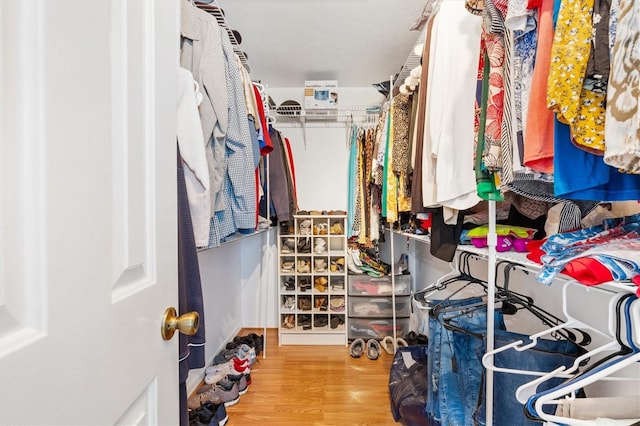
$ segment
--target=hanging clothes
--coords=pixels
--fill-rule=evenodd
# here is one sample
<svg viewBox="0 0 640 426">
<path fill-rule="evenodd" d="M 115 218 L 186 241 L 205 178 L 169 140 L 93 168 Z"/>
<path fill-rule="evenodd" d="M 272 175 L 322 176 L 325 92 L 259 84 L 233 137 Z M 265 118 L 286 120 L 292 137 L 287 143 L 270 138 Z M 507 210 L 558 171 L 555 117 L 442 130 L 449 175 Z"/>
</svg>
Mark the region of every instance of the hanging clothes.
<svg viewBox="0 0 640 426">
<path fill-rule="evenodd" d="M 180 154 L 180 148 L 177 146 L 177 182 L 178 254 L 178 277 L 179 315 L 194 311 L 199 314 L 199 326 L 197 332 L 192 337 L 179 332 L 179 366 L 180 410 L 180 425 L 185 426 L 189 425 L 187 402 L 186 382 L 189 370 L 205 367 L 205 321 L 200 272 L 194 237 L 191 222 L 190 211 L 184 172 L 184 162 Z"/>
<path fill-rule="evenodd" d="M 435 178 L 436 194 L 424 193 L 434 188 L 428 180 L 428 173 L 423 173 L 423 198 L 428 205 L 441 204 L 445 209 L 445 222 L 455 224 L 458 211 L 470 208 L 481 200 L 476 193 L 475 177 L 472 166 L 473 162 L 473 135 L 474 97 L 469 95 L 475 93 L 476 75 L 467 71 L 476 67 L 479 54 L 481 19 L 467 12 L 460 1 L 447 1 L 441 3 L 438 11 L 434 18 L 429 66 L 429 80 L 427 92 L 427 122 L 424 130 L 429 132 L 425 137 L 425 155 L 438 159 L 435 168 Z M 430 165 L 423 159 L 423 167 Z M 455 27 L 460 31 L 450 31 Z"/>
<path fill-rule="evenodd" d="M 592 30 L 592 16 L 594 0 L 562 0 L 554 36 L 549 73 L 547 103 L 549 108 L 556 112 L 560 121 L 571 126 L 572 141 L 587 150 L 601 155 L 604 149 L 604 128 L 605 98 L 604 94 L 587 89 L 583 86 L 590 51 Z"/>
<path fill-rule="evenodd" d="M 618 12 L 613 13 L 618 16 L 618 29 L 612 53 L 610 78 L 608 84 L 605 132 L 607 144 L 605 149 L 604 160 L 607 164 L 621 169 L 628 173 L 640 173 L 640 111 L 638 94 L 640 90 L 640 29 L 640 5 L 637 1 L 629 0 L 620 0 Z"/>
<path fill-rule="evenodd" d="M 191 212 L 192 225 L 196 246 L 201 247 L 208 245 L 210 219 L 212 214 L 210 184 L 205 144 L 201 130 L 201 124 L 197 106 L 196 93 L 202 98 L 197 85 L 189 71 L 179 67 L 178 72 L 178 99 L 176 128 L 178 143 L 181 149 L 182 159 L 186 165 L 184 169 L 184 175 L 189 205 Z"/>
<path fill-rule="evenodd" d="M 180 66 L 190 71 L 202 90 L 204 97 L 198 109 L 200 116 L 204 140 L 207 147 L 206 151 L 210 182 L 211 202 L 215 202 L 223 187 L 224 169 L 225 141 L 229 120 L 229 108 L 225 83 L 226 75 L 221 33 L 216 20 L 209 14 L 197 8 L 187 0 L 181 0 L 181 43 Z M 212 211 L 216 206 L 212 205 Z"/>
<path fill-rule="evenodd" d="M 546 96 L 547 96 L 546 86 L 549 76 L 549 67 L 554 34 L 553 23 L 553 8 L 554 0 L 543 0 L 538 16 L 538 33 L 536 53 L 536 62 L 533 73 L 531 92 L 528 109 L 527 126 L 525 133 L 524 157 L 524 164 L 533 170 L 544 173 L 553 173 L 553 123 L 554 119 L 553 112 L 547 108 Z"/>
</svg>

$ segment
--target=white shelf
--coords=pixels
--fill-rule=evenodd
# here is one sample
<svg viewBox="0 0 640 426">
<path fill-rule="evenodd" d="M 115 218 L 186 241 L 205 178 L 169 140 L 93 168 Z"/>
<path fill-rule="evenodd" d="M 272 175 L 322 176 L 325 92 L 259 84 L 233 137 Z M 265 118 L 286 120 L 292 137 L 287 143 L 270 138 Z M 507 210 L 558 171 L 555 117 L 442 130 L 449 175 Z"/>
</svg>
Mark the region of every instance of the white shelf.
<svg viewBox="0 0 640 426">
<path fill-rule="evenodd" d="M 530 260 L 526 257 L 527 253 L 523 253 L 512 251 L 506 252 L 496 253 L 496 262 L 505 261 L 518 265 L 522 269 L 529 271 L 535 274 L 541 271 L 542 267 L 541 265 Z M 610 282 L 597 285 L 616 291 L 635 292 L 637 288 L 633 283 L 623 282 Z M 472 245 L 458 245 L 457 250 L 474 254 L 485 259 L 489 259 L 489 253 L 488 248 L 479 248 Z M 422 243 L 428 244 L 432 243 L 429 235 L 418 235 L 404 232 L 392 231 L 398 235 L 404 236 Z M 559 274 L 555 279 L 565 281 L 574 279 L 568 275 Z"/>
<path fill-rule="evenodd" d="M 331 261 L 346 257 L 347 240 L 344 232 L 346 215 L 298 215 L 294 216 L 294 234 L 283 234 L 281 227 L 278 236 L 278 296 L 279 344 L 284 345 L 347 345 L 347 317 L 345 312 L 347 303 L 346 280 L 347 271 L 344 265 L 341 271 L 330 271 Z M 310 247 L 313 248 L 318 240 L 323 239 L 326 243 L 327 250 L 321 253 L 309 252 L 299 252 L 298 242 L 306 240 L 310 238 Z M 343 303 L 345 308 L 341 311 L 331 310 L 331 300 Z M 294 262 L 293 270 L 285 272 L 280 269 L 283 262 Z M 298 272 L 298 261 L 306 262 L 309 268 L 309 272 Z M 332 225 L 338 221 L 342 226 L 342 233 L 333 233 Z M 301 233 L 301 224 L 310 221 L 309 234 Z M 314 267 L 318 261 L 324 262 L 325 271 L 315 271 Z M 333 289 L 337 281 L 342 281 L 343 289 Z M 324 291 L 317 290 L 316 285 L 323 285 Z M 289 253 L 281 253 L 285 244 Z M 316 282 L 322 278 L 325 284 Z M 293 288 L 288 290 L 286 284 Z M 302 329 L 303 325 L 309 329 Z"/>
<path fill-rule="evenodd" d="M 312 110 L 294 106 L 280 106 L 271 112 L 276 119 L 276 124 L 285 127 L 300 127 L 304 126 L 309 127 L 315 126 L 326 127 L 334 126 L 343 128 L 345 124 L 354 123 L 360 124 L 365 123 L 377 124 L 382 108 L 380 105 L 341 105 L 335 109 Z"/>
</svg>

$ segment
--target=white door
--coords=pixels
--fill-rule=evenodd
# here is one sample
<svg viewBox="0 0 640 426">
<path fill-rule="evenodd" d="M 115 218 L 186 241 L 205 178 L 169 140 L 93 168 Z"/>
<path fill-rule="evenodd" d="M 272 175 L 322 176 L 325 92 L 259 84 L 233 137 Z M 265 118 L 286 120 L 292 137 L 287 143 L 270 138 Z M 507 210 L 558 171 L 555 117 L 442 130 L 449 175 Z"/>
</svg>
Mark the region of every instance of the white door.
<svg viewBox="0 0 640 426">
<path fill-rule="evenodd" d="M 177 336 L 166 342 L 160 336 L 161 317 L 168 306 L 177 306 L 175 101 L 179 11 L 176 1 L 130 0 L 0 0 L 0 424 L 178 424 L 178 401 Z"/>
</svg>

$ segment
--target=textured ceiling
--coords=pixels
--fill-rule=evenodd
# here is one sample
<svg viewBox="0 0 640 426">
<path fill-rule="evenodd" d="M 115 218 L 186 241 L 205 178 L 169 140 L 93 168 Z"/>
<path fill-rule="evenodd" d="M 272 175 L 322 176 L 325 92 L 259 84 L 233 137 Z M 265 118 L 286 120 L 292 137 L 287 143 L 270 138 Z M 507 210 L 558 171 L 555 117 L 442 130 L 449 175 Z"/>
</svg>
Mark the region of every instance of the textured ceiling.
<svg viewBox="0 0 640 426">
<path fill-rule="evenodd" d="M 240 47 L 247 55 L 251 68 L 252 78 L 274 87 L 302 87 L 305 80 L 338 80 L 339 87 L 364 87 L 385 80 L 399 71 L 411 51 L 420 33 L 408 30 L 423 10 L 426 0 L 216 0 L 217 4 L 224 10 L 227 22 L 230 27 L 240 32 L 242 39 Z"/>
</svg>

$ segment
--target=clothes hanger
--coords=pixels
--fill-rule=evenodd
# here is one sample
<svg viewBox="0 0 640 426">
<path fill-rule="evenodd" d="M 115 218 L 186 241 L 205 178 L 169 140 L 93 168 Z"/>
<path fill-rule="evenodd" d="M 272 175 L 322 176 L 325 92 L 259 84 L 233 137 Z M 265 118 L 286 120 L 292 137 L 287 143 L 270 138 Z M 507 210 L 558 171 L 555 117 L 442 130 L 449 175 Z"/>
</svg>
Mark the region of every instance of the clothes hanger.
<svg viewBox="0 0 640 426">
<path fill-rule="evenodd" d="M 526 309 L 530 313 L 540 320 L 543 325 L 550 327 L 556 326 L 564 322 L 564 320 L 536 305 L 531 297 L 509 290 L 510 272 L 519 266 L 508 261 L 501 261 L 496 264 L 496 276 L 498 276 L 499 267 L 504 264 L 503 275 L 503 282 L 502 287 L 496 285 L 498 294 L 505 293 L 509 296 L 513 297 L 514 301 L 504 300 L 501 309 L 503 313 L 508 314 L 514 310 Z M 591 335 L 582 329 L 575 329 L 563 328 L 554 333 L 552 337 L 556 338 L 560 337 L 573 342 L 581 346 L 585 346 L 591 344 Z M 512 306 L 512 303 L 522 306 L 520 308 Z M 578 333 L 581 337 L 578 341 L 577 335 Z"/>
<path fill-rule="evenodd" d="M 555 326 L 563 320 L 536 306 L 532 298 L 523 294 L 513 291 L 509 289 L 509 280 L 510 272 L 516 265 L 507 261 L 501 261 L 496 264 L 496 276 L 498 276 L 499 267 L 504 265 L 504 280 L 502 288 L 497 283 L 494 302 L 502 304 L 495 309 L 507 315 L 511 315 L 515 314 L 520 310 L 525 309 L 530 312 L 542 321 L 542 323 L 548 326 Z M 476 309 L 482 309 L 486 308 L 486 298 L 475 304 L 465 306 L 464 314 L 467 314 Z M 576 342 L 575 333 L 568 331 L 567 335 L 561 334 L 563 338 Z M 590 341 L 590 336 L 586 333 L 581 340 L 581 344 L 588 344 Z"/>
<path fill-rule="evenodd" d="M 527 403 L 526 409 L 530 414 L 538 416 L 543 420 L 559 423 L 574 425 L 580 425 L 593 424 L 592 420 L 571 419 L 555 415 L 544 413 L 542 409 L 545 404 L 557 405 L 568 394 L 572 394 L 584 387 L 597 381 L 601 380 L 626 367 L 640 361 L 640 317 L 640 302 L 634 294 L 630 297 L 624 298 L 624 320 L 625 330 L 621 330 L 621 336 L 623 343 L 631 348 L 631 353 L 610 361 L 591 370 L 587 373 L 545 392 L 532 396 Z"/>
<path fill-rule="evenodd" d="M 623 294 L 613 298 L 609 306 L 615 319 L 614 330 L 611 330 L 613 335 L 615 335 L 617 345 L 621 348 L 618 354 L 627 355 L 634 352 L 629 343 L 624 341 L 624 337 L 630 340 L 632 325 L 629 321 L 628 309 L 633 301 L 631 298 L 632 294 Z M 571 377 L 565 382 L 549 390 L 532 395 L 524 402 L 525 406 L 525 413 L 528 419 L 540 421 L 542 420 L 538 413 L 542 411 L 535 408 L 535 403 L 537 398 L 564 386 L 567 386 L 583 377 L 587 377 L 603 365 L 603 361 L 616 362 L 610 360 L 617 354 L 612 354 L 613 356 L 609 356 L 590 366 L 590 368 L 582 372 Z M 599 380 L 612 379 L 616 379 L 620 380 L 620 378 L 612 378 L 605 376 Z M 623 325 L 625 330 L 623 333 Z"/>
<path fill-rule="evenodd" d="M 621 347 L 620 340 L 616 339 L 589 351 L 578 357 L 570 367 L 561 366 L 554 370 L 519 387 L 516 391 L 516 398 L 520 403 L 525 404 L 531 396 L 537 393 L 537 389 L 539 385 L 557 376 L 561 373 L 567 374 L 574 373 L 585 362 L 597 355 L 604 352 L 619 350 Z M 609 332 L 611 336 L 617 336 L 616 329 L 619 325 L 620 319 L 620 303 L 625 297 L 625 293 L 621 293 L 614 296 L 609 302 Z"/>
<path fill-rule="evenodd" d="M 458 310 L 458 306 L 463 305 L 469 305 L 469 300 L 478 298 L 473 296 L 460 299 L 454 299 L 455 296 L 473 284 L 479 285 L 482 292 L 481 297 L 484 297 L 487 292 L 487 285 L 486 281 L 477 278 L 472 275 L 469 261 L 473 253 L 463 252 L 460 257 L 459 262 L 458 275 L 446 279 L 440 282 L 438 289 L 430 293 L 430 297 L 437 291 L 443 290 L 452 284 L 464 283 L 461 287 L 449 294 L 445 299 L 437 300 L 424 298 L 426 305 L 431 308 L 431 314 L 437 316 L 441 313 L 447 312 L 453 310 Z M 471 304 L 483 303 L 480 301 Z"/>
<path fill-rule="evenodd" d="M 451 270 L 442 276 L 437 279 L 436 283 L 431 284 L 424 288 L 414 293 L 414 299 L 419 302 L 424 302 L 434 293 L 445 288 L 442 284 L 443 281 L 454 276 L 460 275 L 459 264 L 459 259 L 465 253 L 461 252 L 456 256 L 454 258 L 449 264 Z"/>
<path fill-rule="evenodd" d="M 494 365 L 493 360 L 494 355 L 501 352 L 512 349 L 520 352 L 536 346 L 538 339 L 546 335 L 554 333 L 562 328 L 579 329 L 588 329 L 606 337 L 611 339 L 611 335 L 608 332 L 602 331 L 575 318 L 570 313 L 568 307 L 568 289 L 573 286 L 585 287 L 574 280 L 570 280 L 565 283 L 562 290 L 563 298 L 562 297 L 563 314 L 567 319 L 567 321 L 532 335 L 528 336 L 529 343 L 526 343 L 522 340 L 518 340 L 488 352 L 482 357 L 482 362 L 485 368 L 493 371 L 536 376 L 544 376 L 550 372 L 544 372 L 503 368 Z M 601 292 L 611 298 L 615 296 L 615 293 L 595 287 L 592 287 L 587 290 Z M 557 376 L 568 378 L 574 376 L 563 374 Z"/>
</svg>

